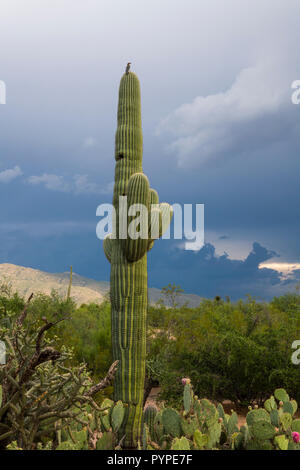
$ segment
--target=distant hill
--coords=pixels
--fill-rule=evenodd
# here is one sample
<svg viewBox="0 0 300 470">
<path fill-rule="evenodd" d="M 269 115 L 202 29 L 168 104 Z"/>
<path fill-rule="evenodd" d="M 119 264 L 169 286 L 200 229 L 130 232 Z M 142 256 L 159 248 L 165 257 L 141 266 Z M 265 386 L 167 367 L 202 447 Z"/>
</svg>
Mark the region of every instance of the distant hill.
<svg viewBox="0 0 300 470">
<path fill-rule="evenodd" d="M 69 282 L 69 272 L 59 273 L 49 273 L 35 269 L 9 264 L 0 264 L 0 283 L 4 281 L 10 283 L 14 291 L 17 291 L 21 296 L 28 297 L 32 292 L 39 293 L 50 294 L 53 289 L 57 291 L 60 296 L 66 296 Z M 73 273 L 72 289 L 71 296 L 78 306 L 84 303 L 94 302 L 99 303 L 103 302 L 105 296 L 109 291 L 110 282 L 93 280 Z M 181 305 L 187 302 L 190 307 L 196 307 L 200 302 L 202 297 L 192 294 L 181 294 L 178 298 L 178 303 Z M 149 288 L 149 299 L 152 304 L 162 298 L 161 290 L 155 288 Z"/>
</svg>

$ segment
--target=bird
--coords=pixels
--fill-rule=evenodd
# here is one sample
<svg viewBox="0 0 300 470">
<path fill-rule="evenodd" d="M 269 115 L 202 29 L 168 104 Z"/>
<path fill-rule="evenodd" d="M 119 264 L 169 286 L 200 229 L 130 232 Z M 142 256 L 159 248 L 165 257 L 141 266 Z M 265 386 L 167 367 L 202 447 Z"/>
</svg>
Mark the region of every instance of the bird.
<svg viewBox="0 0 300 470">
<path fill-rule="evenodd" d="M 125 73 L 128 74 L 130 70 L 130 66 L 131 64 L 129 61 L 127 64 Z"/>
</svg>

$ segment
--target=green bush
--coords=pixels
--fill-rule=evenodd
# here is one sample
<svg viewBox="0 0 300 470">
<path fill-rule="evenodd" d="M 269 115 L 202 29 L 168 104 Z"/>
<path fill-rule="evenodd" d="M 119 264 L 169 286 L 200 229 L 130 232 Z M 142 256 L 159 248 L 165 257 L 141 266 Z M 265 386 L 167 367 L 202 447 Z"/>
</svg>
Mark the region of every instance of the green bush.
<svg viewBox="0 0 300 470">
<path fill-rule="evenodd" d="M 85 363 L 95 379 L 98 379 L 104 376 L 112 361 L 111 349 L 110 306 L 109 302 L 104 302 L 100 305 L 94 303 L 84 304 L 77 308 L 72 299 L 62 299 L 54 290 L 50 295 L 38 294 L 33 299 L 29 308 L 29 314 L 34 318 L 38 319 L 47 318 L 47 320 L 55 322 L 63 317 L 67 318 L 62 322 L 57 323 L 49 332 L 49 337 L 55 341 L 58 348 L 65 347 L 70 348 L 74 351 L 73 358 L 73 364 Z"/>
<path fill-rule="evenodd" d="M 198 308 L 191 309 L 184 307 L 177 309 L 168 309 L 158 306 L 149 308 L 148 359 L 148 375 L 159 382 L 161 389 L 161 398 L 173 406 L 179 406 L 178 393 L 180 385 L 178 377 L 188 375 L 192 379 L 196 393 L 201 396 L 206 396 L 218 400 L 229 399 L 242 405 L 254 401 L 262 402 L 277 387 L 283 387 L 299 401 L 300 397 L 300 380 L 299 367 L 291 363 L 291 344 L 300 337 L 299 296 L 289 294 L 273 300 L 270 304 L 257 302 L 249 297 L 246 302 L 203 301 Z"/>
<path fill-rule="evenodd" d="M 4 364 L 0 364 L 0 449 L 4 449 L 11 444 L 11 448 L 36 449 L 37 445 L 41 446 L 54 438 L 61 439 L 61 433 L 71 424 L 82 427 L 91 428 L 91 423 L 87 421 L 88 415 L 87 410 L 100 412 L 99 419 L 101 420 L 101 411 L 93 398 L 101 391 L 110 384 L 118 363 L 113 364 L 105 380 L 95 385 L 85 364 L 76 364 L 71 350 L 64 345 L 60 345 L 55 334 L 49 334 L 51 330 L 65 321 L 61 314 L 51 312 L 51 299 L 38 299 L 41 305 L 41 300 L 48 317 L 36 315 L 36 304 L 29 308 L 31 297 L 20 312 L 12 308 L 16 297 L 12 297 L 13 304 L 6 302 L 7 310 L 0 320 L 0 341 L 6 344 L 6 360 Z M 112 427 L 116 431 L 123 407 L 120 405 L 112 410 Z M 80 433 L 80 439 L 85 442 L 82 430 L 77 428 Z M 53 314 L 59 320 L 48 319 Z M 57 443 L 53 441 L 54 448 Z M 79 434 L 74 440 L 79 439 Z"/>
</svg>

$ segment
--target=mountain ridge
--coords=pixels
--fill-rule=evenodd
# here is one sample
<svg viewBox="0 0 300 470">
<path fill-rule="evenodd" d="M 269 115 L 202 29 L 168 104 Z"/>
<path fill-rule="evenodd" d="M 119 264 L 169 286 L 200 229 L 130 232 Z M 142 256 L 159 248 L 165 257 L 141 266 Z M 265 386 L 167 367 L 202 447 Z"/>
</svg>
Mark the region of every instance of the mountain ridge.
<svg viewBox="0 0 300 470">
<path fill-rule="evenodd" d="M 35 268 L 20 266 L 8 263 L 2 263 L 0 266 L 0 282 L 6 282 L 10 284 L 13 290 L 17 292 L 26 299 L 32 292 L 36 294 L 41 293 L 49 295 L 53 289 L 62 297 L 66 296 L 69 282 L 69 272 L 57 273 L 49 273 Z M 91 302 L 100 303 L 104 301 L 105 297 L 109 292 L 110 283 L 107 281 L 98 281 L 73 273 L 71 295 L 77 305 Z M 193 294 L 188 294 L 182 293 L 178 298 L 178 304 L 181 305 L 188 301 L 188 306 L 193 307 L 197 306 L 202 300 L 200 296 Z M 149 288 L 149 300 L 152 305 L 156 302 L 163 297 L 159 288 Z"/>
</svg>

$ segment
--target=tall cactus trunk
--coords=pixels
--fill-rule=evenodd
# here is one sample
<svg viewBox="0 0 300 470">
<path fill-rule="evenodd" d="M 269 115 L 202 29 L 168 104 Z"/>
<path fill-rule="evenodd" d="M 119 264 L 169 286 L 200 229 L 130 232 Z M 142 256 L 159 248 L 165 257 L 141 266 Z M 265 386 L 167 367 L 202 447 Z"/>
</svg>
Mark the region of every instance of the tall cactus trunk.
<svg viewBox="0 0 300 470">
<path fill-rule="evenodd" d="M 104 252 L 111 265 L 111 290 L 112 346 L 113 360 L 119 362 L 114 384 L 114 401 L 121 400 L 126 406 L 126 413 L 120 433 L 120 437 L 125 436 L 123 443 L 124 448 L 136 448 L 140 439 L 142 422 L 146 351 L 147 279 L 147 251 L 153 247 L 153 240 L 140 238 L 134 240 L 130 238 L 122 239 L 119 235 L 119 197 L 127 195 L 128 208 L 133 204 L 143 204 L 149 211 L 151 203 L 158 204 L 158 196 L 155 190 L 150 189 L 148 179 L 142 172 L 143 139 L 142 135 L 140 87 L 137 76 L 131 72 L 123 75 L 119 88 L 118 121 L 115 143 L 115 157 L 116 163 L 113 202 L 117 217 L 115 239 L 109 235 L 104 241 Z M 126 215 L 128 224 L 133 219 Z"/>
<path fill-rule="evenodd" d="M 146 352 L 146 325 L 147 303 L 147 255 L 143 256 L 139 261 L 129 264 L 121 250 L 115 250 L 111 263 L 111 282 L 113 287 L 111 291 L 112 326 L 112 344 L 113 358 L 120 361 L 120 366 L 117 370 L 114 385 L 114 401 L 120 400 L 127 405 L 123 428 L 120 433 L 120 437 L 125 436 L 124 447 L 129 448 L 136 448 L 140 436 L 142 419 Z"/>
</svg>

